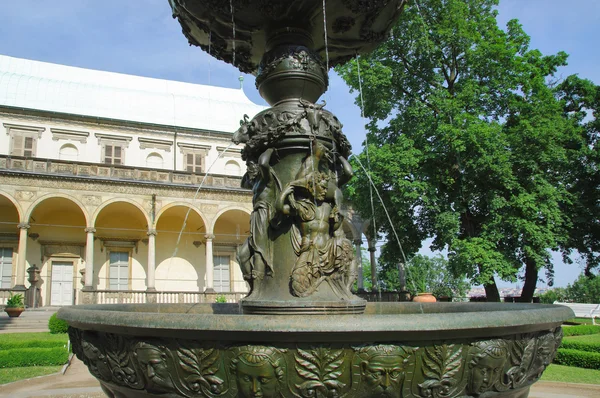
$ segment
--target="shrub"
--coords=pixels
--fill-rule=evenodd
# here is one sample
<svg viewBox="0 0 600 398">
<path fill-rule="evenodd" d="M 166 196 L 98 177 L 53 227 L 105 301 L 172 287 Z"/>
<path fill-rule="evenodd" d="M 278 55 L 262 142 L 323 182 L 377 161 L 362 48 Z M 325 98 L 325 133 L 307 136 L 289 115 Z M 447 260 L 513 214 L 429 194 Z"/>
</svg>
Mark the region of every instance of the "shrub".
<svg viewBox="0 0 600 398">
<path fill-rule="evenodd" d="M 67 333 L 68 327 L 68 325 L 66 321 L 57 318 L 57 314 L 55 312 L 50 318 L 48 322 L 48 327 L 50 331 L 50 333 L 55 334 Z"/>
<path fill-rule="evenodd" d="M 563 365 L 572 366 L 583 368 L 594 369 L 600 370 L 600 353 L 583 351 L 563 348 L 559 348 L 555 359 L 554 363 Z"/>
<path fill-rule="evenodd" d="M 24 299 L 22 294 L 18 294 L 14 295 L 11 293 L 9 298 L 6 302 L 5 307 L 8 308 L 23 308 L 24 306 Z"/>
<path fill-rule="evenodd" d="M 568 340 L 566 339 L 562 341 L 561 348 L 568 349 L 578 350 L 583 351 L 600 353 L 600 344 L 591 342 L 580 341 Z"/>
<path fill-rule="evenodd" d="M 575 326 L 563 327 L 564 336 L 573 336 L 588 335 L 600 333 L 600 325 L 579 325 Z"/>
<path fill-rule="evenodd" d="M 221 294 L 216 296 L 215 301 L 217 303 L 227 303 L 227 300 L 226 296 Z"/>
<path fill-rule="evenodd" d="M 66 363 L 68 359 L 69 353 L 65 347 L 54 347 L 52 348 L 26 348 L 3 350 L 0 351 L 0 368 L 24 367 L 29 366 L 39 366 L 62 365 Z"/>
</svg>

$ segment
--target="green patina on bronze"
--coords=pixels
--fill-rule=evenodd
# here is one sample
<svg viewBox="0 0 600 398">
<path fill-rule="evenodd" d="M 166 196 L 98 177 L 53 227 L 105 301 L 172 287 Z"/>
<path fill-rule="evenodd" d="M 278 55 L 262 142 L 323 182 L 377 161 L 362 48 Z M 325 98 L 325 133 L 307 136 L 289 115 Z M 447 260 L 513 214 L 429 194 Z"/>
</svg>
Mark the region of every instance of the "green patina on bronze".
<svg viewBox="0 0 600 398">
<path fill-rule="evenodd" d="M 245 144 L 242 154 L 248 168 L 241 185 L 254 191 L 249 239 L 238 250 L 238 260 L 251 291 L 239 306 L 226 304 L 81 306 L 61 309 L 58 317 L 69 322 L 74 351 L 111 397 L 347 397 L 527 397 L 530 387 L 552 360 L 562 337 L 561 322 L 574 316 L 566 307 L 522 304 L 396 303 L 367 304 L 350 291 L 358 272 L 351 242 L 343 234 L 342 186 L 353 176 L 347 160 L 351 149 L 339 120 L 317 101 L 328 86 L 327 69 L 372 49 L 384 39 L 407 0 L 326 0 L 327 44 L 324 38 L 322 0 L 168 0 L 189 41 L 245 72 L 257 74 L 257 89 L 272 107 L 250 119 L 245 115 L 232 141 Z"/>
</svg>

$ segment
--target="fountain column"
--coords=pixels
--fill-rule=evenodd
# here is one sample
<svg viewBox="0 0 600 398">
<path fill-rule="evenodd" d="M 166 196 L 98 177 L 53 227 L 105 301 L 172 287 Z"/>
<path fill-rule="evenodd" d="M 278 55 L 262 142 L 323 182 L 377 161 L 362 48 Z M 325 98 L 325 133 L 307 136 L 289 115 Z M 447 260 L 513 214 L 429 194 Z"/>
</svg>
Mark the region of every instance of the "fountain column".
<svg viewBox="0 0 600 398">
<path fill-rule="evenodd" d="M 378 281 L 377 276 L 377 271 L 375 254 L 376 248 L 376 239 L 368 239 L 368 250 L 370 253 L 371 276 L 372 284 L 372 291 L 379 291 Z"/>
<path fill-rule="evenodd" d="M 30 223 L 18 223 L 19 232 L 19 236 L 18 253 L 16 275 L 15 285 L 12 290 L 19 290 L 26 291 L 25 284 L 26 262 L 28 230 L 30 227 Z"/>
<path fill-rule="evenodd" d="M 90 227 L 85 229 L 86 234 L 86 238 L 85 277 L 84 290 L 93 290 L 93 281 L 94 267 L 93 263 L 94 259 L 94 235 L 97 229 Z"/>
<path fill-rule="evenodd" d="M 150 229 L 147 233 L 148 237 L 148 259 L 147 266 L 148 264 L 147 277 L 147 291 L 156 291 L 155 286 L 155 250 L 156 252 L 155 239 L 158 232 L 154 229 Z"/>
<path fill-rule="evenodd" d="M 213 240 L 215 236 L 212 234 L 205 235 L 206 240 L 205 244 L 206 256 L 206 284 L 205 293 L 215 293 L 214 286 L 214 270 L 213 247 Z"/>
<path fill-rule="evenodd" d="M 362 243 L 362 239 L 355 239 L 354 242 L 355 246 L 356 260 L 358 264 L 358 274 L 357 287 L 359 291 L 363 291 L 364 289 L 364 279 L 363 275 L 362 256 L 361 246 L 363 242 Z"/>
</svg>

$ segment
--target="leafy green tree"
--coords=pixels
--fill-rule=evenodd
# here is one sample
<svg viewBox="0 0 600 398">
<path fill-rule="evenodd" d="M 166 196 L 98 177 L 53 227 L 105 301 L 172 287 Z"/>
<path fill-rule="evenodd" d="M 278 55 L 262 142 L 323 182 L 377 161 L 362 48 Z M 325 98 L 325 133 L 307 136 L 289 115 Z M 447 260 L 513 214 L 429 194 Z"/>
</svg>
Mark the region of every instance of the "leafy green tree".
<svg viewBox="0 0 600 398">
<path fill-rule="evenodd" d="M 467 293 L 470 288 L 470 284 L 466 281 L 464 277 L 455 277 L 448 268 L 448 260 L 440 255 L 434 257 L 430 257 L 422 255 L 416 255 L 406 264 L 407 284 L 408 291 L 414 296 L 418 293 L 429 292 L 438 297 L 466 297 Z"/>
<path fill-rule="evenodd" d="M 587 303 L 600 304 L 600 277 L 596 276 L 588 277 L 583 274 L 578 277 L 578 278 L 573 284 L 569 284 L 566 289 L 566 294 L 568 299 L 574 302 L 581 303 Z"/>
<path fill-rule="evenodd" d="M 570 256 L 576 250 L 586 261 L 584 273 L 587 277 L 593 277 L 593 272 L 600 264 L 600 146 L 598 140 L 600 133 L 600 87 L 588 80 L 573 75 L 564 80 L 556 89 L 556 94 L 563 106 L 564 116 L 572 122 L 582 138 L 579 149 L 572 157 L 566 175 L 566 185 L 573 196 L 573 203 L 565 204 L 563 211 L 568 214 L 572 224 L 566 241 L 561 246 L 566 262 L 572 262 Z"/>
<path fill-rule="evenodd" d="M 568 299 L 566 288 L 556 288 L 549 290 L 544 293 L 540 296 L 540 302 L 544 304 L 552 304 L 557 301 L 560 302 L 566 302 Z"/>
<path fill-rule="evenodd" d="M 405 251 L 409 256 L 417 251 L 425 237 L 433 237 L 433 250 L 448 249 L 449 267 L 455 275 L 466 275 L 473 283 L 484 285 L 488 301 L 500 301 L 495 278 L 514 281 L 525 263 L 525 282 L 522 297 L 532 296 L 540 268 L 547 267 L 549 278 L 553 278 L 549 251 L 563 244 L 570 222 L 560 210 L 562 204 L 570 202 L 569 192 L 558 183 L 561 171 L 567 167 L 574 131 L 572 124 L 562 116 L 562 108 L 548 82 L 557 68 L 566 63 L 566 53 L 548 56 L 529 48 L 529 38 L 517 21 L 509 21 L 505 32 L 496 23 L 497 0 L 422 0 L 407 7 L 388 41 L 371 54 L 336 69 L 353 90 L 359 89 L 358 66 L 361 70 L 365 116 L 369 118 L 368 153 L 364 152 L 353 162 L 365 165 L 370 161 L 370 177 L 380 192 Z M 346 191 L 358 210 L 370 215 L 368 179 L 363 169 L 357 166 L 356 177 Z M 402 256 L 394 238 L 382 250 L 381 262 L 389 269 Z M 381 207 L 374 214 L 381 232 L 391 238 L 391 226 Z"/>
</svg>

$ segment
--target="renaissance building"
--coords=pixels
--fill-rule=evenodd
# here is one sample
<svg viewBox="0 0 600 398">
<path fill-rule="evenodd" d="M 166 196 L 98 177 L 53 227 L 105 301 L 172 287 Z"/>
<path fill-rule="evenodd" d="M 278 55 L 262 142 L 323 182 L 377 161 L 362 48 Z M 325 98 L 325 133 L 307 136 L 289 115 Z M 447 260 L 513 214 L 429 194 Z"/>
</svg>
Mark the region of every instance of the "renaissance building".
<svg viewBox="0 0 600 398">
<path fill-rule="evenodd" d="M 137 302 L 196 302 L 206 297 L 205 292 L 227 292 L 230 300 L 239 299 L 248 289 L 236 262 L 235 250 L 248 236 L 252 192 L 239 187 L 245 168 L 239 146 L 231 145 L 231 137 L 244 113 L 251 117 L 265 108 L 250 101 L 241 89 L 231 89 L 113 73 L 0 56 L 0 141 L 0 304 L 4 303 L 10 292 L 24 292 L 30 306 L 66 305 L 84 303 Z"/>
</svg>

